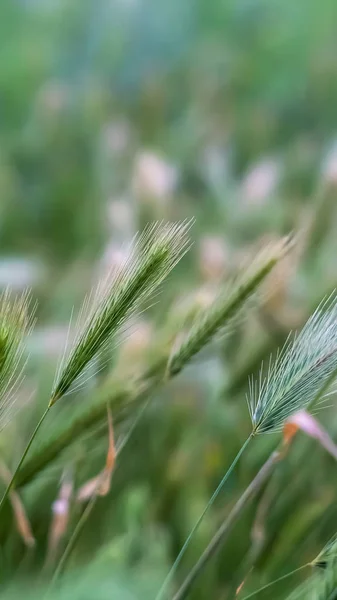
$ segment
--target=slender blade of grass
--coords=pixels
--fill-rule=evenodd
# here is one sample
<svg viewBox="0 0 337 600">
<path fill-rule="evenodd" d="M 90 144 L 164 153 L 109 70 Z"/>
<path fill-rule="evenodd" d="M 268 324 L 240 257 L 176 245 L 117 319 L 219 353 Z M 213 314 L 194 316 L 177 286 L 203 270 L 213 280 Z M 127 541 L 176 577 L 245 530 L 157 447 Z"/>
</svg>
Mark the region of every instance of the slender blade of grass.
<svg viewBox="0 0 337 600">
<path fill-rule="evenodd" d="M 244 443 L 220 482 L 195 524 L 190 532 L 173 564 L 156 597 L 156 600 L 162 600 L 167 594 L 169 586 L 186 551 L 206 514 L 214 503 L 226 482 L 234 469 L 241 456 L 248 445 L 253 435 L 250 435 Z"/>
<path fill-rule="evenodd" d="M 253 480 L 240 497 L 229 514 L 216 533 L 207 547 L 202 554 L 197 562 L 191 570 L 176 594 L 174 596 L 173 600 L 184 600 L 188 594 L 203 570 L 208 563 L 213 557 L 224 542 L 232 526 L 242 510 L 248 502 L 259 490 L 273 470 L 279 459 L 279 452 L 275 451 L 270 455 Z"/>
</svg>

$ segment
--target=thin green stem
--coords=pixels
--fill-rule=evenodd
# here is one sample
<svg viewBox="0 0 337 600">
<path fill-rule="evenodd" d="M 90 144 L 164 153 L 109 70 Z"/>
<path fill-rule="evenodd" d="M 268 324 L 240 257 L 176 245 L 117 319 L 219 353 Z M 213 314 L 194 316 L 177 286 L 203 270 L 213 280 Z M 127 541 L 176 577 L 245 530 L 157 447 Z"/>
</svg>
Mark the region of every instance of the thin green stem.
<svg viewBox="0 0 337 600">
<path fill-rule="evenodd" d="M 209 544 L 204 551 L 197 562 L 191 570 L 172 600 L 184 600 L 198 577 L 210 560 L 216 553 L 222 545 L 231 527 L 242 510 L 248 502 L 258 491 L 269 476 L 279 459 L 280 455 L 278 451 L 274 451 L 260 469 L 255 477 L 238 500 L 229 514 L 215 534 Z"/>
<path fill-rule="evenodd" d="M 8 485 L 0 502 L 0 512 L 7 498 L 10 491 L 15 483 L 17 475 L 24 461 L 35 438 L 50 409 L 48 405 L 36 426 L 29 440 L 25 449 L 10 481 Z"/>
<path fill-rule="evenodd" d="M 21 470 L 18 479 L 18 485 L 22 486 L 28 483 L 41 471 L 45 468 L 66 448 L 75 440 L 105 418 L 107 402 L 111 408 L 115 425 L 129 417 L 132 410 L 139 406 L 141 408 L 146 402 L 148 397 L 153 394 L 162 381 L 167 361 L 167 356 L 161 356 L 153 363 L 137 381 L 129 383 L 120 381 L 114 373 L 98 391 L 95 403 L 80 405 L 74 414 L 70 414 L 68 419 L 62 423 L 60 428 L 53 428 L 48 437 L 42 440 L 37 451 L 32 453 Z"/>
<path fill-rule="evenodd" d="M 165 596 L 168 586 L 172 580 L 183 557 L 192 539 L 206 514 L 214 503 L 221 490 L 234 469 L 237 463 L 254 434 L 250 434 L 250 435 L 240 449 L 229 468 L 220 482 L 206 506 L 193 527 L 181 549 L 166 578 L 156 597 L 156 600 L 162 600 Z"/>
<path fill-rule="evenodd" d="M 258 589 L 243 598 L 242 600 L 247 600 L 268 588 L 281 581 L 286 579 L 300 571 L 312 565 L 310 564 L 312 563 L 305 563 L 307 564 L 301 566 L 294 570 L 286 574 Z"/>
</svg>

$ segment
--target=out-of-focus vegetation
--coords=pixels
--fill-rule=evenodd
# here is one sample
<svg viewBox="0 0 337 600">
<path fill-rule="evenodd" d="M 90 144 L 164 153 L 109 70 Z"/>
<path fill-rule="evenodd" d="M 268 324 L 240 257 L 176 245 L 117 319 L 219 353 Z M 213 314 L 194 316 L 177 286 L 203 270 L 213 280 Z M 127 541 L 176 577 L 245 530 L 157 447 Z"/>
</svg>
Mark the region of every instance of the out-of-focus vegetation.
<svg viewBox="0 0 337 600">
<path fill-rule="evenodd" d="M 19 475 L 17 489 L 29 521 L 7 501 L 0 519 L 0 582 L 3 598 L 17 598 L 30 584 L 34 599 L 50 580 L 88 502 L 88 488 L 81 487 L 104 469 L 108 444 L 108 420 L 101 408 L 110 399 L 118 454 L 109 493 L 96 499 L 50 598 L 154 598 L 192 526 L 251 429 L 246 402 L 249 375 L 256 375 L 293 329 L 302 325 L 321 299 L 337 286 L 337 119 L 336 0 L 161 0 L 0 0 L 0 287 L 19 291 L 29 285 L 38 301 L 37 324 L 28 344 L 31 354 L 17 404 L 25 404 L 0 435 L 1 479 L 8 480 L 39 417 L 48 402 L 56 370 L 66 342 L 77 332 L 74 318 L 68 328 L 73 306 L 76 314 L 87 291 L 110 270 L 123 264 L 131 238 L 150 221 L 196 219 L 192 232 L 194 247 L 176 268 L 155 303 L 131 321 L 128 330 L 77 392 L 61 400 L 44 424 Z M 232 598 L 246 575 L 243 595 L 313 559 L 337 529 L 337 460 L 316 440 L 300 432 L 262 490 L 242 513 L 224 546 L 201 575 L 190 597 L 196 600 Z M 234 274 L 239 264 L 291 231 L 299 232 L 295 248 L 263 283 L 258 311 L 247 309 L 228 334 L 209 347 L 171 382 L 156 387 L 156 373 L 183 324 L 215 298 L 222 281 Z M 220 524 L 280 440 L 278 434 L 259 438 L 244 456 L 197 533 L 178 571 L 177 582 L 182 581 Z M 284 598 L 306 576 L 305 570 L 261 593 L 260 598 Z M 329 407 L 316 416 L 337 441 L 337 414 L 333 396 Z M 131 410 L 124 415 L 125 405 L 134 400 Z M 150 396 L 143 414 L 139 409 Z"/>
</svg>

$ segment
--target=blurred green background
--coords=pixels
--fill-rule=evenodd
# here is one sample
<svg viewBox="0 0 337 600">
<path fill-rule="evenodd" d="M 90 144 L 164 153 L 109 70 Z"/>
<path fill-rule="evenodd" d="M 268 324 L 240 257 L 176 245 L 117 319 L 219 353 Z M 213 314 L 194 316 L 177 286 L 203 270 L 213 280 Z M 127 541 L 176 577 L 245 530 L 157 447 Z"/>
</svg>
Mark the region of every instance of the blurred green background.
<svg viewBox="0 0 337 600">
<path fill-rule="evenodd" d="M 297 250 L 266 284 L 263 308 L 239 321 L 235 330 L 201 356 L 173 382 L 157 391 L 120 456 L 108 496 L 98 499 L 66 566 L 70 581 L 63 590 L 66 598 L 153 598 L 194 522 L 250 430 L 246 399 L 248 380 L 294 327 L 300 326 L 323 296 L 336 287 L 337 91 L 336 0 L 60 0 L 0 0 L 0 288 L 31 286 L 38 303 L 38 322 L 30 342 L 31 357 L 22 394 L 32 400 L 2 434 L 1 451 L 11 469 L 16 464 L 28 436 L 48 396 L 59 356 L 64 348 L 72 306 L 76 311 L 96 278 L 122 263 L 130 239 L 150 221 L 197 218 L 192 231 L 193 248 L 164 286 L 158 302 L 131 324 L 130 334 L 111 353 L 109 365 L 122 381 L 142 371 L 157 351 L 172 321 L 191 306 L 206 306 L 219 289 L 219 281 L 232 274 L 242 259 L 254 256 L 257 248 L 291 231 L 302 231 Z M 197 600 L 234 598 L 235 590 L 254 563 L 244 589 L 248 592 L 313 558 L 337 528 L 337 461 L 316 442 L 299 432 L 290 451 L 258 498 L 245 510 L 224 547 L 200 579 L 191 597 Z M 36 541 L 35 547 L 27 550 L 13 523 L 10 506 L 1 529 L 0 584 L 8 593 L 28 577 L 38 583 L 48 579 L 85 505 L 73 501 L 65 533 L 53 555 L 48 547 L 54 504 L 65 473 L 75 489 L 103 469 L 107 443 L 106 420 L 72 445 L 54 464 L 21 491 Z M 279 440 L 276 435 L 257 440 L 241 462 L 201 528 L 180 569 L 178 579 L 187 573 L 216 529 Z M 91 402 L 107 368 L 57 410 L 60 421 L 85 401 Z M 284 598 L 305 573 L 261 594 L 260 598 Z M 317 416 L 337 441 L 337 413 L 333 406 Z M 133 423 L 136 415 L 114 434 L 119 440 Z M 47 439 L 53 426 L 52 422 L 43 429 Z"/>
</svg>

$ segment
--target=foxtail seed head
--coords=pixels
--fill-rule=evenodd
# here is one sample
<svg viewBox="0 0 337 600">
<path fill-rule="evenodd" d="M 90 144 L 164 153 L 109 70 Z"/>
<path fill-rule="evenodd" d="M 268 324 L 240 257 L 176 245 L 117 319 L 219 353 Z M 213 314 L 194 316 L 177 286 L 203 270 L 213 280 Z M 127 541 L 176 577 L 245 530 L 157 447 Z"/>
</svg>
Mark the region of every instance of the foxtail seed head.
<svg viewBox="0 0 337 600">
<path fill-rule="evenodd" d="M 268 371 L 265 376 L 261 373 L 258 381 L 250 382 L 250 389 L 248 399 L 248 403 L 254 434 L 277 431 L 281 429 L 285 421 L 293 414 L 308 407 L 332 381 L 337 372 L 337 301 L 335 293 L 322 302 L 307 322 L 300 333 L 295 336 L 293 340 L 288 339 L 284 347 L 277 355 L 274 363 L 270 360 Z"/>
<path fill-rule="evenodd" d="M 337 534 L 335 534 L 324 547 L 317 556 L 312 562 L 311 565 L 318 568 L 325 569 L 332 560 L 337 560 Z"/>
<path fill-rule="evenodd" d="M 212 305 L 203 311 L 196 318 L 194 324 L 180 345 L 175 347 L 170 358 L 167 369 L 169 378 L 179 373 L 192 358 L 218 335 L 222 333 L 255 294 L 263 280 L 267 277 L 274 267 L 284 256 L 292 246 L 293 238 L 287 237 L 277 242 L 270 244 L 259 253 L 246 269 L 242 269 L 234 281 L 226 285 L 225 289 L 221 292 Z"/>
<path fill-rule="evenodd" d="M 32 313 L 29 317 L 28 310 L 30 296 L 28 292 L 19 297 L 11 298 L 10 292 L 7 289 L 0 297 L 0 429 L 4 426 L 9 418 L 14 406 L 15 397 L 15 391 L 19 385 L 22 379 L 22 368 L 20 369 L 21 358 L 24 351 L 24 342 L 33 325 Z"/>
<path fill-rule="evenodd" d="M 143 235 L 137 239 L 130 256 L 120 270 L 113 278 L 109 278 L 102 287 L 99 296 L 75 342 L 74 346 L 65 365 L 61 370 L 53 388 L 50 405 L 54 403 L 67 392 L 78 377 L 89 363 L 93 360 L 125 322 L 139 307 L 146 300 L 150 297 L 189 248 L 188 232 L 191 225 L 190 221 L 179 224 L 156 224 L 146 229 Z"/>
</svg>

